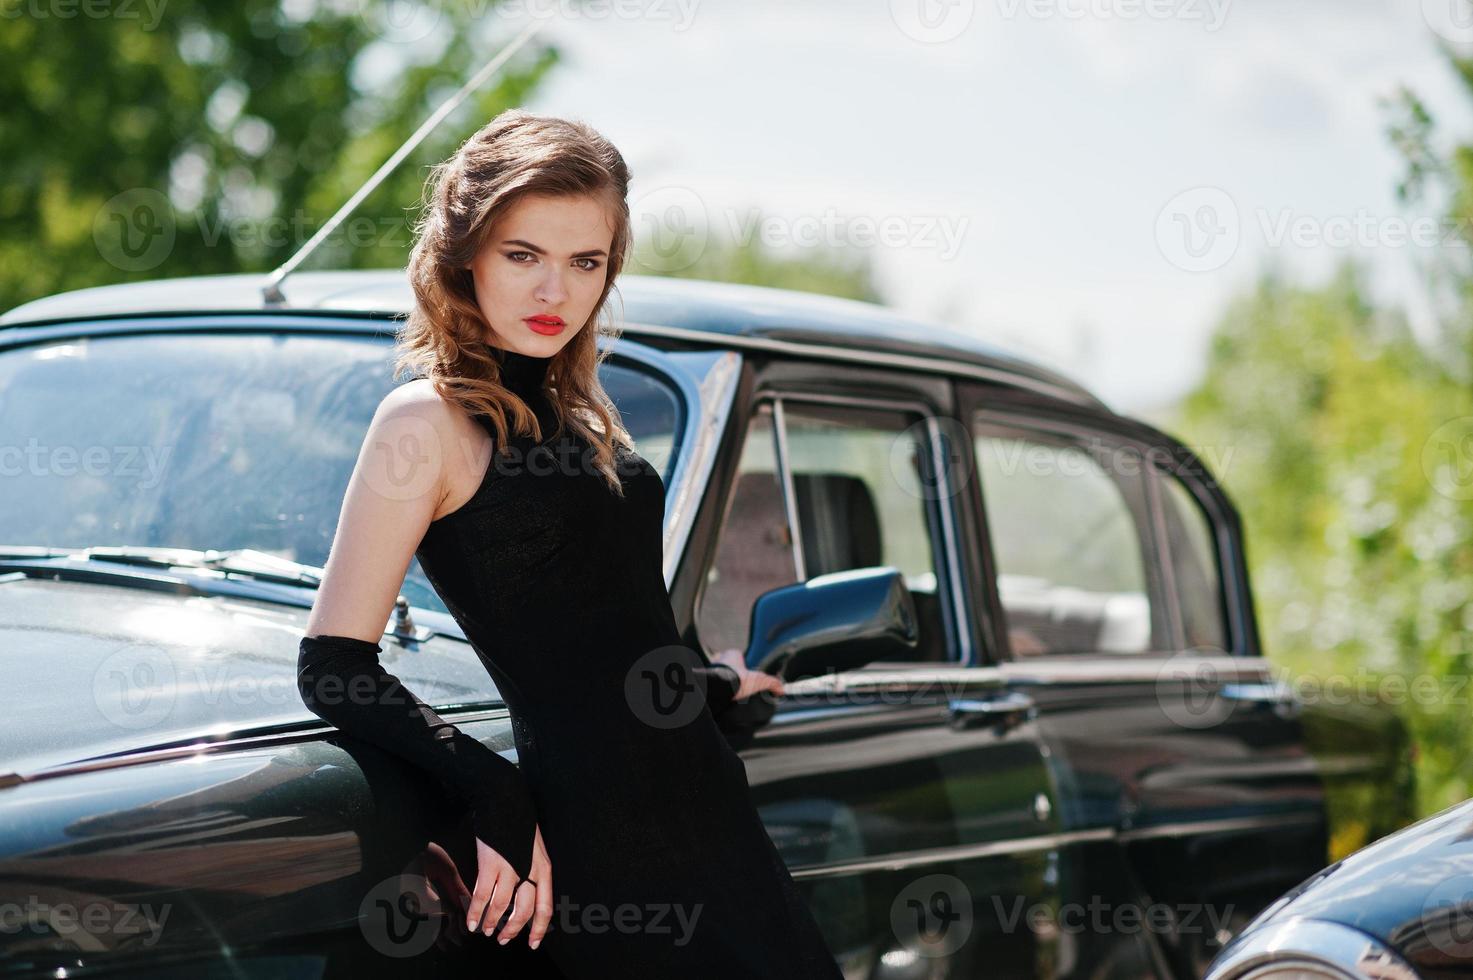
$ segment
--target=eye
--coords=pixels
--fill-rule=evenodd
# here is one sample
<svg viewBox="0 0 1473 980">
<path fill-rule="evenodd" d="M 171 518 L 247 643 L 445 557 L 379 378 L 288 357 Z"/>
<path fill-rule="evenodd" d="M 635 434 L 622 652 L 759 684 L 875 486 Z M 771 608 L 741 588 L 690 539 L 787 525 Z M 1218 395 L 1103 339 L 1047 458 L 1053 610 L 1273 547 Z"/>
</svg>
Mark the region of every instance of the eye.
<svg viewBox="0 0 1473 980">
<path fill-rule="evenodd" d="M 505 253 L 507 258 L 522 265 L 521 261 L 515 257 L 517 256 L 527 256 L 529 259 L 532 258 L 532 254 L 525 251 L 515 251 L 511 252 Z"/>
<path fill-rule="evenodd" d="M 595 271 L 602 265 L 597 259 L 586 257 L 577 260 L 575 261 L 589 263 L 589 265 L 579 267 L 586 271 Z"/>
</svg>

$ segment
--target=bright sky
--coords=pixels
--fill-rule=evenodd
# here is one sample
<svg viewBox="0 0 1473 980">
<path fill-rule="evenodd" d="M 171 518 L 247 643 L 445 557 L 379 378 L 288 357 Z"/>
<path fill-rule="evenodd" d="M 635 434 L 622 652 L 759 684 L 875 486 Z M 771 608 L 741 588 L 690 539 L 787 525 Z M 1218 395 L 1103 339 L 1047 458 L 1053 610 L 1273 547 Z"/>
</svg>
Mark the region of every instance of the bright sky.
<svg viewBox="0 0 1473 980">
<path fill-rule="evenodd" d="M 780 219 L 768 233 L 870 249 L 889 303 L 908 312 L 939 319 L 1045 361 L 1086 383 L 1122 412 L 1143 412 L 1177 398 L 1199 377 L 1207 336 L 1227 300 L 1271 261 L 1307 282 L 1322 279 L 1347 252 L 1367 258 L 1379 297 L 1406 305 L 1420 330 L 1430 330 L 1420 269 L 1444 237 L 1433 216 L 1406 213 L 1393 194 L 1403 166 L 1383 133 L 1388 117 L 1377 101 L 1406 82 L 1430 104 L 1445 139 L 1473 135 L 1472 105 L 1437 52 L 1435 39 L 1473 33 L 1466 0 L 840 0 L 822 4 L 765 0 L 586 0 L 587 14 L 564 13 L 545 29 L 567 55 L 527 108 L 586 120 L 618 144 L 636 174 L 630 197 L 641 228 L 665 227 L 699 210 L 714 228 L 741 230 L 752 207 Z M 557 0 L 512 0 L 546 16 Z"/>
</svg>

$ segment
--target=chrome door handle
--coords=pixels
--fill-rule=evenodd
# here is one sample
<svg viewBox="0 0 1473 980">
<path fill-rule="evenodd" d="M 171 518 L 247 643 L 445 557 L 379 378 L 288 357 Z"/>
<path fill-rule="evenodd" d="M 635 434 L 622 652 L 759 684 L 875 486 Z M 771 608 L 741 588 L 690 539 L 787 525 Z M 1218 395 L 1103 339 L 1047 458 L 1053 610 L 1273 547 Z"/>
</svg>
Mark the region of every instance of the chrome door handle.
<svg viewBox="0 0 1473 980">
<path fill-rule="evenodd" d="M 1018 692 L 1009 692 L 994 699 L 951 699 L 948 704 L 951 726 L 955 730 L 973 729 L 1000 726 L 1005 731 L 1037 716 L 1036 704 L 1029 696 Z"/>
</svg>

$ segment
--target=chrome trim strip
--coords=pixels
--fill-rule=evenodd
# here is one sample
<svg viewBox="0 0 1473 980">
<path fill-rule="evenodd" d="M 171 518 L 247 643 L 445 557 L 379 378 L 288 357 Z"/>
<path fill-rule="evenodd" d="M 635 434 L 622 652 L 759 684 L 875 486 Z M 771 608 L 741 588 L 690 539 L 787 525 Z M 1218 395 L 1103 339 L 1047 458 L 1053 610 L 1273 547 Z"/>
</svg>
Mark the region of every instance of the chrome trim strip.
<svg viewBox="0 0 1473 980">
<path fill-rule="evenodd" d="M 942 608 L 951 621 L 956 637 L 960 663 L 971 664 L 977 662 L 973 642 L 973 618 L 968 612 L 967 591 L 964 587 L 960 557 L 960 542 L 952 503 L 959 499 L 959 490 L 952 485 L 950 468 L 942 465 L 945 448 L 938 415 L 928 414 L 924 416 L 926 422 L 932 465 L 932 474 L 943 491 L 939 510 L 945 549 L 952 604 L 950 609 Z"/>
<path fill-rule="evenodd" d="M 1155 465 L 1145 465 L 1142 476 L 1150 516 L 1152 537 L 1163 586 L 1166 618 L 1172 646 L 1177 649 L 1186 649 L 1186 633 L 1172 547 L 1168 537 L 1164 510 L 1165 504 L 1163 488 L 1159 484 L 1160 476 Z"/>
<path fill-rule="evenodd" d="M 1339 923 L 1298 916 L 1281 921 L 1271 922 L 1238 936 L 1212 963 L 1204 980 L 1237 980 L 1251 976 L 1273 976 L 1275 966 L 1288 970 L 1295 966 L 1313 966 L 1322 971 L 1339 973 L 1349 980 L 1417 980 L 1418 974 L 1397 952 L 1372 935 Z"/>
<path fill-rule="evenodd" d="M 224 753 L 232 753 L 320 740 L 325 735 L 338 731 L 332 725 L 307 723 L 307 727 L 289 731 L 255 735 L 226 736 L 214 741 L 204 737 L 184 745 L 134 751 L 126 750 L 113 755 L 80 760 L 26 773 L 15 772 L 0 774 L 0 788 L 61 777 Z M 437 712 L 456 724 L 504 720 L 510 722 L 509 710 L 504 707 L 472 707 L 460 713 L 453 708 L 436 708 Z"/>
<path fill-rule="evenodd" d="M 916 669 L 876 670 L 865 668 L 810 677 L 784 683 L 784 697 L 799 697 L 811 695 L 832 695 L 871 692 L 915 692 L 917 688 L 934 686 L 943 693 L 984 689 L 999 689 L 1006 683 L 1007 677 L 997 667 L 936 666 Z"/>
<path fill-rule="evenodd" d="M 822 877 L 874 870 L 901 870 L 922 865 L 1055 849 L 1090 842 L 1124 842 L 1146 836 L 1182 836 L 1192 833 L 1208 833 L 1226 829 L 1240 829 L 1306 822 L 1299 819 L 1247 818 L 1240 820 L 1227 820 L 1172 824 L 1153 829 L 1172 830 L 1176 833 L 1143 834 L 1107 827 L 1093 828 L 998 841 L 946 846 L 906 852 L 896 852 L 848 861 L 795 866 L 789 870 L 794 878 Z"/>
<path fill-rule="evenodd" d="M 874 352 L 766 338 L 748 337 L 621 320 L 621 332 L 663 337 L 711 346 L 740 348 L 884 367 L 898 367 L 949 375 L 962 375 L 980 380 L 1031 390 L 1094 409 L 1108 408 L 1098 399 L 1084 390 L 1071 388 L 1021 374 L 945 358 L 887 352 Z"/>
<path fill-rule="evenodd" d="M 1009 681 L 1041 685 L 1120 683 L 1149 683 L 1175 676 L 1185 676 L 1190 667 L 1212 671 L 1215 678 L 1223 680 L 1266 680 L 1272 677 L 1272 665 L 1265 658 L 1228 656 L 1217 654 L 1198 656 L 1176 654 L 1147 656 L 1124 655 L 1120 658 L 1101 658 L 1088 656 L 1060 655 L 1002 662 L 997 667 Z"/>
<path fill-rule="evenodd" d="M 776 459 L 780 473 L 786 514 L 789 526 L 797 582 L 807 581 L 806 561 L 802 545 L 802 531 L 797 508 L 795 489 L 789 457 L 783 400 L 780 396 L 772 399 L 772 415 L 774 430 Z M 754 404 L 760 403 L 760 398 Z"/>
<path fill-rule="evenodd" d="M 1117 831 L 1115 836 L 1122 843 L 1151 839 L 1170 838 L 1202 834 L 1223 833 L 1265 828 L 1325 823 L 1325 813 L 1301 812 L 1287 814 L 1215 819 L 1202 821 L 1183 821 Z"/>
<path fill-rule="evenodd" d="M 1075 844 L 1093 841 L 1108 841 L 1113 834 L 1109 828 L 1065 832 L 1006 840 L 932 848 L 907 852 L 898 852 L 857 860 L 796 866 L 789 870 L 793 878 L 817 878 L 876 870 L 900 870 L 928 864 L 1050 850 Z"/>
<path fill-rule="evenodd" d="M 668 498 L 663 548 L 665 581 L 668 589 L 673 586 L 674 578 L 693 529 L 695 517 L 714 466 L 720 439 L 725 430 L 734 402 L 742 367 L 741 355 L 728 351 L 720 354 L 701 381 L 698 390 L 698 404 L 692 414 L 694 423 L 687 427 L 690 447 L 680 453 L 679 470 L 671 476 L 675 488 Z"/>
</svg>

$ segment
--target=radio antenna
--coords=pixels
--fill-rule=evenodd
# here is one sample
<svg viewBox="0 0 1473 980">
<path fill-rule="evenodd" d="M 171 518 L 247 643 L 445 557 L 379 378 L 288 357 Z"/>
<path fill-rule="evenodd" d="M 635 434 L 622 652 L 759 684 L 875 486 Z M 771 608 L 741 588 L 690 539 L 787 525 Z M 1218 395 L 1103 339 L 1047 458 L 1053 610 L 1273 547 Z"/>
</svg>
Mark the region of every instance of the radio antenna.
<svg viewBox="0 0 1473 980">
<path fill-rule="evenodd" d="M 544 27 L 547 19 L 537 19 L 502 49 L 431 115 L 420 126 L 302 247 L 274 271 L 262 288 L 263 301 L 269 306 L 281 306 L 286 301 L 280 286 L 297 268 L 430 133 L 473 92 L 493 76 L 513 54 Z"/>
</svg>

